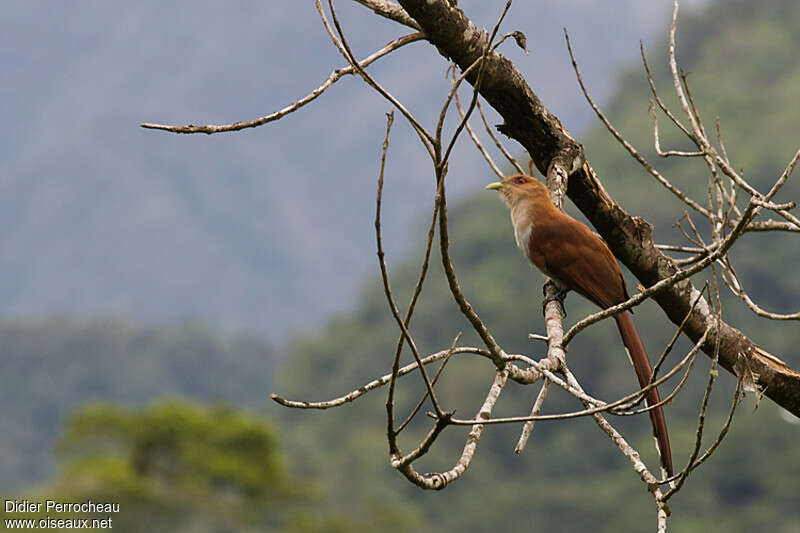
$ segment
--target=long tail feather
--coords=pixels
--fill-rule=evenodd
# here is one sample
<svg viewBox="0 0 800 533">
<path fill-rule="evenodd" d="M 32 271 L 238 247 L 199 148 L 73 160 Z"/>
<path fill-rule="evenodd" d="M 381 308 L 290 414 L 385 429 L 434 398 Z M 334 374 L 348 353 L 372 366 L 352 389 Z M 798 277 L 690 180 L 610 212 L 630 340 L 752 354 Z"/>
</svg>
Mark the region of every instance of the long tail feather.
<svg viewBox="0 0 800 533">
<path fill-rule="evenodd" d="M 652 371 L 649 360 L 643 345 L 629 313 L 625 312 L 614 315 L 624 344 L 628 351 L 641 387 L 648 385 L 652 375 Z M 666 423 L 662 408 L 660 406 L 648 412 L 650 416 L 662 466 L 669 476 L 673 475 L 671 451 Z M 646 396 L 646 402 L 648 406 L 656 404 L 661 401 L 657 388 L 652 388 Z"/>
</svg>

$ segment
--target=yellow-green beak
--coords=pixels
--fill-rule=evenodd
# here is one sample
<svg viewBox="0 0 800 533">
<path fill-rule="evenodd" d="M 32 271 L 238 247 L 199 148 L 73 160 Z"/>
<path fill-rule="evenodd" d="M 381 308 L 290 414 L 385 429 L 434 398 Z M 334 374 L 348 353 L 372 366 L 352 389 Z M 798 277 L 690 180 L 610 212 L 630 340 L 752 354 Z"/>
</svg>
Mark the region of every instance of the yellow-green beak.
<svg viewBox="0 0 800 533">
<path fill-rule="evenodd" d="M 494 182 L 489 184 L 484 188 L 487 190 L 499 190 L 503 189 L 505 185 L 501 182 Z"/>
</svg>

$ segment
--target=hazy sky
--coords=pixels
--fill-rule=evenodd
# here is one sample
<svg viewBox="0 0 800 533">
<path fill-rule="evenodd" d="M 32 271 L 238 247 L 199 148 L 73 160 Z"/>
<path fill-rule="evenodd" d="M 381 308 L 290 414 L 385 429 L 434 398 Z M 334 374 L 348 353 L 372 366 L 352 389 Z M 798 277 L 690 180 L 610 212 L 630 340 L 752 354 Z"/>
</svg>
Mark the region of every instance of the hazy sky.
<svg viewBox="0 0 800 533">
<path fill-rule="evenodd" d="M 249 329 L 282 341 L 289 331 L 317 324 L 332 312 L 350 307 L 364 278 L 376 270 L 372 229 L 374 186 L 388 103 L 351 76 L 299 113 L 255 130 L 214 136 L 181 136 L 139 129 L 139 122 L 222 123 L 251 119 L 279 109 L 318 86 L 342 61 L 323 30 L 312 1 L 227 2 L 7 1 L 0 13 L 0 104 L 6 125 L 0 140 L 0 311 L 7 316 L 35 316 L 45 313 L 114 314 L 148 322 L 195 317 L 219 326 Z M 509 43 L 501 50 L 518 66 L 542 101 L 577 135 L 593 120 L 570 71 L 561 28 L 568 27 L 588 85 L 600 102 L 612 92 L 619 67 L 637 60 L 639 39 L 659 47 L 672 2 L 546 0 L 515 2 L 501 31 L 522 30 L 527 36 L 530 56 Z M 387 169 L 385 221 L 389 260 L 401 260 L 410 247 L 409 231 L 431 200 L 431 166 L 404 122 L 397 119 Z M 447 90 L 446 61 L 429 45 L 421 41 L 374 65 L 372 73 L 429 126 Z M 338 9 L 357 55 L 364 57 L 407 30 L 350 1 L 339 0 Z M 450 170 L 450 191 L 457 196 L 477 191 L 490 177 L 484 164 L 463 136 Z M 505 1 L 463 0 L 458 4 L 481 27 L 493 25 Z"/>
</svg>

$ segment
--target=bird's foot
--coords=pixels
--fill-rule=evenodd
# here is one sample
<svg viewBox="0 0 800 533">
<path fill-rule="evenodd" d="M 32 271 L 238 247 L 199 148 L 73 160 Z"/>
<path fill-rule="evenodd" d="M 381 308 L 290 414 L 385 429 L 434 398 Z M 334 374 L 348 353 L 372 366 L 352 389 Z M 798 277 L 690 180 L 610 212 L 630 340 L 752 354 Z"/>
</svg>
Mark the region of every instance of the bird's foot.
<svg viewBox="0 0 800 533">
<path fill-rule="evenodd" d="M 568 290 L 551 279 L 543 285 L 543 293 L 544 299 L 542 304 L 543 314 L 548 303 L 552 301 L 559 302 L 563 318 L 567 316 L 567 315 L 564 303 Z"/>
</svg>

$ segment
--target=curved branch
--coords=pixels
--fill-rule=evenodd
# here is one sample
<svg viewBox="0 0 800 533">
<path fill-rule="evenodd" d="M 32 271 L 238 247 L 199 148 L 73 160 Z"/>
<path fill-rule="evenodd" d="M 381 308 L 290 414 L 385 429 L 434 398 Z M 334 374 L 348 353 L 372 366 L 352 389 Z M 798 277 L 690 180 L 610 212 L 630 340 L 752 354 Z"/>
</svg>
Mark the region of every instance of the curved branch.
<svg viewBox="0 0 800 533">
<path fill-rule="evenodd" d="M 199 133 L 212 134 L 224 132 L 231 132 L 249 128 L 254 128 L 277 120 L 297 110 L 316 99 L 341 78 L 357 71 L 350 65 L 345 67 L 334 70 L 325 82 L 306 96 L 298 100 L 278 111 L 249 121 L 243 121 L 225 125 L 206 125 L 202 126 L 190 125 L 182 126 L 151 123 L 140 123 L 141 128 L 161 130 L 181 134 L 190 134 Z M 365 68 L 376 60 L 405 45 L 425 38 L 424 34 L 419 32 L 398 38 L 358 63 L 361 68 Z"/>
<path fill-rule="evenodd" d="M 300 401 L 287 399 L 275 393 L 270 393 L 270 398 L 277 403 L 286 407 L 301 409 L 317 409 L 322 410 L 340 406 L 353 401 L 368 393 L 385 385 L 391 381 L 392 373 L 380 377 L 342 396 L 327 401 Z M 451 350 L 443 350 L 430 355 L 421 360 L 423 365 L 431 364 L 450 355 L 473 354 L 488 358 L 491 356 L 487 351 L 472 347 L 462 347 Z M 398 369 L 397 376 L 402 377 L 412 372 L 418 368 L 418 362 L 413 362 Z"/>
<path fill-rule="evenodd" d="M 445 425 L 449 424 L 450 420 L 449 416 L 437 418 L 435 426 L 427 438 L 419 448 L 405 457 L 396 457 L 392 459 L 392 466 L 405 475 L 411 482 L 424 489 L 442 490 L 450 483 L 461 477 L 471 463 L 479 440 L 486 425 L 480 423 L 474 424 L 467 438 L 462 454 L 453 468 L 446 472 L 421 475 L 411 466 L 411 461 L 428 451 L 421 449 L 428 440 L 432 441 Z M 483 404 L 480 409 L 476 418 L 483 419 L 489 419 L 492 411 L 508 378 L 508 371 L 504 369 L 497 371 L 492 385 Z"/>
</svg>

